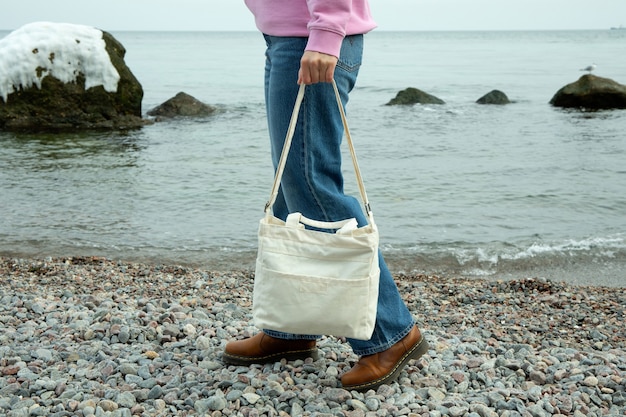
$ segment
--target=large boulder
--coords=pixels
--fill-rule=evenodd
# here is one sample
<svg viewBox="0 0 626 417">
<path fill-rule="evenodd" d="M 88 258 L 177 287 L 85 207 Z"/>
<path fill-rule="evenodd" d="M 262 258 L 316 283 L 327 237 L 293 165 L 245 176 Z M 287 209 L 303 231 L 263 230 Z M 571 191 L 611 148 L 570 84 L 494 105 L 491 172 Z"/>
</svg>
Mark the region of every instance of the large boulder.
<svg viewBox="0 0 626 417">
<path fill-rule="evenodd" d="M 626 86 L 618 83 L 610 79 L 596 76 L 589 74 L 581 76 L 576 82 L 569 84 L 558 90 L 549 103 L 557 107 L 578 108 L 582 108 L 594 110 L 607 109 L 626 109 Z"/>
<path fill-rule="evenodd" d="M 148 115 L 157 117 L 159 119 L 164 118 L 187 117 L 205 117 L 210 115 L 217 111 L 215 107 L 206 104 L 200 101 L 188 94 L 180 91 L 176 96 L 166 101 L 160 105 L 148 111 Z"/>
<path fill-rule="evenodd" d="M 492 90 L 477 100 L 476 103 L 481 104 L 503 105 L 511 103 L 506 94 L 499 90 Z"/>
<path fill-rule="evenodd" d="M 444 101 L 436 97 L 416 88 L 410 87 L 397 93 L 396 97 L 389 101 L 386 105 L 400 105 L 423 104 L 445 104 Z"/>
<path fill-rule="evenodd" d="M 92 129 L 124 129 L 137 128 L 148 123 L 142 117 L 143 88 L 124 62 L 125 48 L 111 34 L 88 26 L 54 23 L 31 23 L 11 33 L 0 41 L 0 130 L 57 131 Z"/>
</svg>

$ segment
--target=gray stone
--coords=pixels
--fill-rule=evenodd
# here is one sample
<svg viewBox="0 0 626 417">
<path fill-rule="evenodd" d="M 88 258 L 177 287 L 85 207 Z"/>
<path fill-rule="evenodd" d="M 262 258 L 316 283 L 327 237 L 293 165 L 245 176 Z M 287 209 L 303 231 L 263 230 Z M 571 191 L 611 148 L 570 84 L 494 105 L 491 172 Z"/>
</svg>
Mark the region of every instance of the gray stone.
<svg viewBox="0 0 626 417">
<path fill-rule="evenodd" d="M 122 329 L 118 335 L 118 340 L 122 343 L 127 343 L 130 339 L 130 334 L 128 330 L 129 329 Z"/>
<path fill-rule="evenodd" d="M 453 406 L 448 409 L 448 410 L 451 417 L 460 417 L 466 414 L 469 408 L 457 406 Z"/>
<path fill-rule="evenodd" d="M 380 401 L 379 399 L 370 397 L 365 400 L 365 404 L 369 411 L 377 411 L 380 407 Z"/>
<path fill-rule="evenodd" d="M 163 390 L 160 385 L 156 385 L 149 391 L 148 396 L 149 399 L 154 399 L 161 398 L 163 395 Z"/>
<path fill-rule="evenodd" d="M 241 396 L 250 404 L 255 404 L 261 397 L 259 394 L 253 393 L 245 393 Z"/>
<path fill-rule="evenodd" d="M 115 400 L 117 404 L 121 407 L 129 408 L 133 407 L 136 403 L 137 402 L 135 397 L 132 393 L 128 392 L 122 392 L 117 396 Z"/>
<path fill-rule="evenodd" d="M 235 401 L 241 397 L 243 393 L 241 390 L 230 390 L 226 395 L 226 400 L 229 401 Z"/>
<path fill-rule="evenodd" d="M 533 417 L 550 417 L 550 414 L 539 405 L 531 405 L 526 408 L 526 409 L 529 414 Z"/>
<path fill-rule="evenodd" d="M 613 404 L 617 406 L 626 406 L 626 393 L 623 391 L 619 391 L 621 392 L 616 392 L 612 397 Z"/>
<path fill-rule="evenodd" d="M 43 314 L 45 310 L 41 304 L 37 303 L 33 303 L 31 304 L 27 304 L 28 308 L 33 312 L 37 314 Z M 1 110 L 1 106 L 0 108 Z"/>
<path fill-rule="evenodd" d="M 351 407 L 355 410 L 360 410 L 364 412 L 367 412 L 371 410 L 361 401 L 356 399 L 350 399 L 346 401 L 346 404 Z"/>
<path fill-rule="evenodd" d="M 226 399 L 222 396 L 213 396 L 203 400 L 199 400 L 194 403 L 194 408 L 198 413 L 202 415 L 208 411 L 220 411 L 226 408 L 227 404 Z"/>
<path fill-rule="evenodd" d="M 37 349 L 35 352 L 35 357 L 43 361 L 44 362 L 48 362 L 52 360 L 53 355 L 51 351 L 47 349 Z"/>
<path fill-rule="evenodd" d="M 119 405 L 115 402 L 107 399 L 104 399 L 98 403 L 98 407 L 102 408 L 105 411 L 110 412 L 118 409 Z"/>
<path fill-rule="evenodd" d="M 531 371 L 529 376 L 530 380 L 534 382 L 539 385 L 544 385 L 546 382 L 546 376 L 544 372 L 535 370 Z"/>
<path fill-rule="evenodd" d="M 279 396 L 285 391 L 281 384 L 275 381 L 270 381 L 267 386 L 266 395 L 273 398 L 273 397 L 277 397 Z"/>
<path fill-rule="evenodd" d="M 180 330 L 177 324 L 165 323 L 163 326 L 163 335 L 176 337 L 180 334 Z"/>
<path fill-rule="evenodd" d="M 491 409 L 487 406 L 483 404 L 473 404 L 470 406 L 470 410 L 475 413 L 476 413 L 481 417 L 498 417 L 498 413 Z"/>
<path fill-rule="evenodd" d="M 304 411 L 302 407 L 299 403 L 296 402 L 292 404 L 291 411 L 291 415 L 294 416 L 302 416 L 304 412 Z"/>
<path fill-rule="evenodd" d="M 138 371 L 138 369 L 136 365 L 128 363 L 123 363 L 121 364 L 120 364 L 117 370 L 123 375 L 137 375 Z"/>
<path fill-rule="evenodd" d="M 428 398 L 438 402 L 443 400 L 445 397 L 445 393 L 440 390 L 441 389 L 433 388 L 428 388 Z"/>
</svg>

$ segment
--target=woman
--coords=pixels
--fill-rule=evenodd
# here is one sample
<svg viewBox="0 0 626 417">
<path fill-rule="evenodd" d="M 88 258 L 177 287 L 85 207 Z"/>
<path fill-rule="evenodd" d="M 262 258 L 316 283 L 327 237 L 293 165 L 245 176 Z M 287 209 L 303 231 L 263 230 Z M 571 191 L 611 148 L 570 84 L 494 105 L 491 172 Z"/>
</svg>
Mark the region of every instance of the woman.
<svg viewBox="0 0 626 417">
<path fill-rule="evenodd" d="M 325 221 L 336 221 L 354 217 L 362 225 L 368 223 L 358 200 L 344 194 L 340 146 L 343 135 L 343 127 L 331 82 L 335 78 L 344 106 L 355 83 L 363 52 L 363 35 L 376 26 L 371 17 L 367 0 L 244 0 L 255 17 L 257 26 L 264 35 L 266 43 L 265 96 L 273 162 L 276 168 L 280 156 L 299 84 L 308 85 L 277 200 L 274 206 L 274 215 L 284 220 L 289 212 L 300 212 L 308 218 Z M 381 255 L 378 308 L 375 329 L 370 341 L 347 339 L 353 350 L 360 358 L 358 363 L 340 377 L 344 389 L 364 391 L 395 380 L 409 360 L 418 358 L 427 351 L 428 346 L 401 297 Z M 223 355 L 224 362 L 244 365 L 270 362 L 285 358 L 290 360 L 317 355 L 316 344 L 317 335 L 293 335 L 265 329 L 250 339 L 228 342 Z"/>
</svg>

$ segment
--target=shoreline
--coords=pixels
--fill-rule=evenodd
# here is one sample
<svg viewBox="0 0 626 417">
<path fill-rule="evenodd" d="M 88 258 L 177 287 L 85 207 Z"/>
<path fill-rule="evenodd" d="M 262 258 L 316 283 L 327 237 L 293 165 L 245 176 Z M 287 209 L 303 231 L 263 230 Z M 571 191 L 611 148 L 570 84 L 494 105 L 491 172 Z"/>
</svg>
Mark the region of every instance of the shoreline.
<svg viewBox="0 0 626 417">
<path fill-rule="evenodd" d="M 426 416 L 436 413 L 458 416 L 580 415 L 622 415 L 626 402 L 626 289 L 597 286 L 578 286 L 541 279 L 494 280 L 473 278 L 451 278 L 419 274 L 394 274 L 398 287 L 432 349 L 422 358 L 409 364 L 396 382 L 366 393 L 347 392 L 338 385 L 338 376 L 357 360 L 343 338 L 323 337 L 318 343 L 322 359 L 244 367 L 226 366 L 218 359 L 227 340 L 249 336 L 257 331 L 250 322 L 253 273 L 248 270 L 212 271 L 202 268 L 117 261 L 99 257 L 77 257 L 16 259 L 0 256 L 0 412 L 9 415 L 92 415 L 108 411 L 114 416 L 137 415 L 263 415 Z"/>
<path fill-rule="evenodd" d="M 541 260 L 536 261 L 530 260 L 517 264 L 497 265 L 494 270 L 488 262 L 463 264 L 451 258 L 445 261 L 428 259 L 420 255 L 383 250 L 384 259 L 393 275 L 436 275 L 442 277 L 454 277 L 472 280 L 501 281 L 531 279 L 539 279 L 579 286 L 593 286 L 619 288 L 626 288 L 626 259 L 622 255 L 602 259 L 590 258 L 583 261 L 566 256 L 549 261 Z M 132 252 L 122 257 L 118 251 L 100 251 L 96 254 L 91 250 L 65 248 L 53 253 L 46 251 L 23 251 L 14 252 L 0 251 L 0 260 L 7 259 L 29 260 L 64 259 L 68 258 L 67 253 L 71 253 L 71 257 L 93 258 L 98 257 L 112 261 L 153 265 L 177 265 L 185 268 L 218 271 L 242 270 L 253 271 L 255 266 L 256 248 L 240 250 L 224 250 L 213 253 L 205 252 L 174 252 L 167 255 L 157 252 Z"/>
</svg>

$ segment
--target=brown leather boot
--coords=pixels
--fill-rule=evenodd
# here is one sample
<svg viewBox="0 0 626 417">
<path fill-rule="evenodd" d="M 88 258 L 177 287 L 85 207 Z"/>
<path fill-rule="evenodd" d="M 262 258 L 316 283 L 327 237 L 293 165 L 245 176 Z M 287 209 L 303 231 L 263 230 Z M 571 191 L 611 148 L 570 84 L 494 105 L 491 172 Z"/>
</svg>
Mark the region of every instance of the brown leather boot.
<svg viewBox="0 0 626 417">
<path fill-rule="evenodd" d="M 304 359 L 311 356 L 316 361 L 318 357 L 315 340 L 287 340 L 275 338 L 261 332 L 250 338 L 242 340 L 232 341 L 228 343 L 222 356 L 222 360 L 227 363 L 237 365 L 263 364 L 278 361 L 283 358 L 289 360 Z"/>
<path fill-rule="evenodd" d="M 377 388 L 381 385 L 391 382 L 396 379 L 406 364 L 412 359 L 417 359 L 427 352 L 429 347 L 428 344 L 421 334 L 418 328 L 415 325 L 412 330 L 405 337 L 385 351 L 374 354 L 361 357 L 351 370 L 341 376 L 341 380 L 343 388 L 349 390 L 364 391 Z"/>
</svg>

